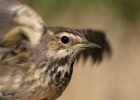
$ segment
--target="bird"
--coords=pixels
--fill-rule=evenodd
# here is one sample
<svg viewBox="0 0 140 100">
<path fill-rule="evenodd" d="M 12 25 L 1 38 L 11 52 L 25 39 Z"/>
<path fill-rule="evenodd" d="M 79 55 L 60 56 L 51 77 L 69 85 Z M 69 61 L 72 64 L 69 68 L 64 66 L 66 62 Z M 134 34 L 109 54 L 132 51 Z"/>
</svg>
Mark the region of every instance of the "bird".
<svg viewBox="0 0 140 100">
<path fill-rule="evenodd" d="M 102 32 L 97 30 L 87 29 L 73 29 L 60 26 L 52 27 L 47 27 L 40 15 L 36 12 L 30 7 L 15 0 L 0 0 L 0 31 L 1 29 L 0 36 L 0 100 L 54 100 L 61 96 L 64 91 L 67 87 L 71 79 L 73 71 L 74 62 L 79 59 L 79 55 L 83 54 L 85 62 L 90 54 L 94 62 L 100 63 L 103 59 L 103 54 L 106 52 L 110 57 L 112 53 L 110 45 L 107 39 L 106 40 L 106 35 Z M 88 49 L 92 47 L 94 49 Z"/>
</svg>

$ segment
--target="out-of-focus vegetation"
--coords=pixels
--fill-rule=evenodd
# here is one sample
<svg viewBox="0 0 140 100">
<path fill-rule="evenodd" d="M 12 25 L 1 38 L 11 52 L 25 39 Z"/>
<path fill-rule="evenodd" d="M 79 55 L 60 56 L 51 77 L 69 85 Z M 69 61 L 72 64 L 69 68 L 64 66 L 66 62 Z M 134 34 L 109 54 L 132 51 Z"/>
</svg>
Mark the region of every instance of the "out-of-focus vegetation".
<svg viewBox="0 0 140 100">
<path fill-rule="evenodd" d="M 85 11 L 89 11 L 98 10 L 96 11 L 103 10 L 108 10 L 106 11 L 110 12 L 116 16 L 118 16 L 128 23 L 136 20 L 139 19 L 140 11 L 140 0 L 74 0 L 76 1 L 70 0 L 39 0 L 41 1 L 35 0 L 26 0 L 26 2 L 39 12 L 45 19 L 45 20 L 49 19 L 49 18 L 54 16 L 57 13 L 61 13 L 59 12 L 66 11 L 73 12 L 73 14 L 78 13 Z"/>
</svg>

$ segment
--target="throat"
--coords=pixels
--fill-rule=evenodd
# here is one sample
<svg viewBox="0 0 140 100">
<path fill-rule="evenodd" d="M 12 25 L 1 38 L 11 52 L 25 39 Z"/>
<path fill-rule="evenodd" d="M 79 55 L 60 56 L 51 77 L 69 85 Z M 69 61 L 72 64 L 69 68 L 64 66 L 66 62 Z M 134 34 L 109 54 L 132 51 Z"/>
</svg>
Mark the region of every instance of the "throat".
<svg viewBox="0 0 140 100">
<path fill-rule="evenodd" d="M 49 86 L 53 87 L 62 88 L 67 86 L 71 78 L 73 69 L 73 62 L 71 62 L 69 56 L 65 56 L 65 57 L 54 59 L 51 58 L 51 60 L 47 59 L 44 59 L 43 63 L 37 65 L 39 66 L 36 67 L 40 68 L 41 66 L 41 72 L 43 80 L 47 80 Z"/>
</svg>

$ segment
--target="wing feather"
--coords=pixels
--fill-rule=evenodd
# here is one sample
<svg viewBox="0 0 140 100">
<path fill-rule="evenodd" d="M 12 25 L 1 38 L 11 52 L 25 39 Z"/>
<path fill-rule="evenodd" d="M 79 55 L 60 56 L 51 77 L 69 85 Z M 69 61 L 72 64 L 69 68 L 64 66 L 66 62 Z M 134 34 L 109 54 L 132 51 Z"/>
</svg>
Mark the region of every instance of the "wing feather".
<svg viewBox="0 0 140 100">
<path fill-rule="evenodd" d="M 41 38 L 43 33 L 45 33 L 46 29 L 46 26 L 44 22 L 40 16 L 31 8 L 26 5 L 22 4 L 19 2 L 15 0 L 0 0 L 0 33 L 0 42 L 1 44 L 13 42 L 14 43 L 16 37 L 20 39 L 17 39 L 18 40 L 23 39 L 22 35 L 23 36 L 25 37 L 29 40 L 30 40 L 33 45 L 37 43 L 40 39 Z M 18 42 L 20 41 L 15 41 Z"/>
</svg>

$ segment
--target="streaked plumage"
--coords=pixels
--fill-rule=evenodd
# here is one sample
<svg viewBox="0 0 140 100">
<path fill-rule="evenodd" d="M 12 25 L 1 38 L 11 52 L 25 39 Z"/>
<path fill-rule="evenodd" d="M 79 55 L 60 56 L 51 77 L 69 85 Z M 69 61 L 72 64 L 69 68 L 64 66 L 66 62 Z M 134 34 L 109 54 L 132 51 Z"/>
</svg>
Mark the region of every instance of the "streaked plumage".
<svg viewBox="0 0 140 100">
<path fill-rule="evenodd" d="M 90 47 L 96 47 L 99 49 L 91 49 L 87 52 L 83 52 L 86 61 L 86 59 L 90 53 L 95 62 L 97 61 L 101 62 L 103 57 L 103 53 L 106 52 L 111 55 L 110 47 L 104 33 L 98 31 L 88 30 L 81 30 L 73 29 L 62 27 L 46 27 L 41 17 L 37 13 L 27 6 L 20 3 L 14 0 L 0 0 L 0 30 L 1 28 L 0 35 L 0 56 L 1 54 L 0 63 L 0 100 L 53 100 L 59 97 L 63 92 L 67 86 L 72 76 L 73 64 L 79 53 L 83 50 Z M 93 43 L 100 44 L 101 48 L 97 45 Z M 94 43 L 87 42 L 89 41 L 94 42 Z"/>
</svg>

